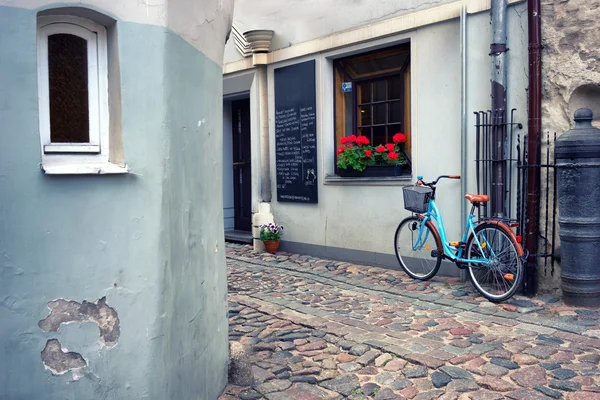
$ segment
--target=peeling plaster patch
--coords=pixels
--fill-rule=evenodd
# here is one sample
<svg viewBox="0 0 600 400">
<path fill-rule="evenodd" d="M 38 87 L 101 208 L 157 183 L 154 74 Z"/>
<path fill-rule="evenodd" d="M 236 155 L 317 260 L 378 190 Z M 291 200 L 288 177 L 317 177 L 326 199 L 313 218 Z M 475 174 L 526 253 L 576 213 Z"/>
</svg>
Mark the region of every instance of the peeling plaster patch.
<svg viewBox="0 0 600 400">
<path fill-rule="evenodd" d="M 81 370 L 87 366 L 86 362 L 80 354 L 63 349 L 60 343 L 57 339 L 50 339 L 41 353 L 41 357 L 45 368 L 51 371 L 53 375 L 62 375 L 70 371 L 74 380 L 78 380 L 82 377 Z"/>
<path fill-rule="evenodd" d="M 117 344 L 120 334 L 120 323 L 116 310 L 106 304 L 106 297 L 104 297 L 93 303 L 85 301 L 81 303 L 60 299 L 49 302 L 50 314 L 43 320 L 39 321 L 38 326 L 46 332 L 56 332 L 61 324 L 66 324 L 76 322 L 94 322 L 99 326 L 101 342 L 109 347 L 113 347 Z"/>
</svg>

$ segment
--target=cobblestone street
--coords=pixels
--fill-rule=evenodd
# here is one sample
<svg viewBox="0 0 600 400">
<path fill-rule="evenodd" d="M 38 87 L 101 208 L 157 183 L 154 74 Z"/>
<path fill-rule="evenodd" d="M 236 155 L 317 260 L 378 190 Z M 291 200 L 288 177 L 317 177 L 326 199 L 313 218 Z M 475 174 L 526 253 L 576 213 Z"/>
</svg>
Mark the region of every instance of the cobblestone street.
<svg viewBox="0 0 600 400">
<path fill-rule="evenodd" d="M 542 295 L 532 299 L 517 296 L 501 305 L 488 302 L 473 289 L 470 282 L 462 283 L 455 278 L 437 277 L 428 282 L 416 282 L 402 272 L 290 254 L 254 253 L 250 246 L 227 244 L 230 340 L 241 342 L 249 353 L 256 382 L 252 387 L 228 386 L 220 400 L 266 398 L 270 400 L 303 399 L 432 399 L 600 399 L 600 332 L 598 311 L 568 307 L 556 298 Z"/>
</svg>

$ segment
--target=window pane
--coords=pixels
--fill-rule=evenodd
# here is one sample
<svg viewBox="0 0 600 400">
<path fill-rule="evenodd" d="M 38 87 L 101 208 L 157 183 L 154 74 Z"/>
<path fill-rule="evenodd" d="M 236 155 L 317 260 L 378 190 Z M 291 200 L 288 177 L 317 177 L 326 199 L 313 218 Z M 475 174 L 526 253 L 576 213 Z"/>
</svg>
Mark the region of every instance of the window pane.
<svg viewBox="0 0 600 400">
<path fill-rule="evenodd" d="M 373 106 L 373 124 L 385 124 L 386 122 L 386 105 L 385 103 L 383 104 L 377 104 Z"/>
<path fill-rule="evenodd" d="M 400 76 L 391 77 L 388 81 L 389 94 L 388 98 L 391 99 L 400 99 L 402 96 L 402 91 L 401 80 Z"/>
<path fill-rule="evenodd" d="M 369 82 L 367 83 L 363 83 L 358 85 L 359 95 L 359 104 L 368 103 L 372 102 L 371 101 L 371 83 Z"/>
<path fill-rule="evenodd" d="M 397 123 L 404 122 L 402 121 L 403 113 L 402 106 L 401 102 L 397 101 L 398 102 L 390 102 L 388 106 L 389 113 L 388 118 L 388 122 L 391 123 L 395 122 Z"/>
<path fill-rule="evenodd" d="M 403 53 L 382 57 L 369 59 L 367 60 L 355 62 L 350 64 L 352 69 L 359 75 L 371 74 L 375 72 L 401 68 L 404 64 L 408 56 L 408 53 Z"/>
<path fill-rule="evenodd" d="M 390 124 L 392 125 L 388 125 L 388 130 L 390 137 L 393 137 L 394 134 L 399 133 L 403 133 L 402 129 L 401 124 Z"/>
<path fill-rule="evenodd" d="M 371 112 L 371 106 L 359 106 L 358 109 L 359 109 L 358 122 L 358 126 L 365 126 L 372 125 Z"/>
<path fill-rule="evenodd" d="M 386 89 L 387 83 L 386 79 L 381 81 L 373 82 L 373 101 L 385 101 L 387 97 Z"/>
<path fill-rule="evenodd" d="M 87 47 L 87 40 L 71 34 L 55 34 L 48 37 L 48 54 L 51 142 L 56 143 L 89 143 L 88 72 Z"/>
<path fill-rule="evenodd" d="M 404 64 L 408 56 L 408 53 L 399 54 L 380 58 L 377 61 L 378 68 L 381 70 L 386 70 L 390 69 L 401 68 Z"/>
<path fill-rule="evenodd" d="M 381 126 L 377 127 L 373 127 L 373 144 L 376 146 L 387 143 L 386 131 L 386 127 L 384 126 Z"/>
<path fill-rule="evenodd" d="M 372 143 L 371 128 L 358 128 L 357 136 L 358 135 L 363 135 L 367 137 Z"/>
</svg>

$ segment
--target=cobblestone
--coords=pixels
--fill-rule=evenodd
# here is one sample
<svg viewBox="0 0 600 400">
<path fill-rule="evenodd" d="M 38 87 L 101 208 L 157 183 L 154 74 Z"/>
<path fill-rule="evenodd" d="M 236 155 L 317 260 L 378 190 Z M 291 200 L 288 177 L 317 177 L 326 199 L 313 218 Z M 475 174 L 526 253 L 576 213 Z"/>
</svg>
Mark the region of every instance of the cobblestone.
<svg viewBox="0 0 600 400">
<path fill-rule="evenodd" d="M 453 278 L 436 277 L 427 282 L 414 281 L 401 272 L 298 255 L 254 253 L 249 246 L 227 244 L 230 339 L 238 341 L 248 349 L 256 382 L 254 388 L 228 386 L 220 399 L 225 400 L 239 399 L 256 400 L 263 398 L 278 400 L 325 399 L 427 399 L 462 400 L 562 398 L 596 398 L 600 389 L 600 325 L 600 312 L 565 306 L 560 300 L 549 296 L 530 299 L 518 296 L 503 304 L 490 304 L 468 284 Z"/>
</svg>

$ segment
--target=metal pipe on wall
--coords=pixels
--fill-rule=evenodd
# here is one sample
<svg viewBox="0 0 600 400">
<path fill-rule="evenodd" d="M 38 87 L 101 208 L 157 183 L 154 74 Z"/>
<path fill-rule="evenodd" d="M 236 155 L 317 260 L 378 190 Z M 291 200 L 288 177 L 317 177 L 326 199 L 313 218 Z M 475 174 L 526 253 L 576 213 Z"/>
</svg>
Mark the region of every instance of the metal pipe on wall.
<svg viewBox="0 0 600 400">
<path fill-rule="evenodd" d="M 464 196 L 468 189 L 467 182 L 467 96 L 467 83 L 466 79 L 467 63 L 467 11 L 466 6 L 463 6 L 460 13 L 461 61 L 461 190 L 459 202 L 461 206 L 461 221 L 466 221 L 467 215 L 467 208 Z M 460 276 L 461 280 L 466 280 L 466 270 L 460 270 Z"/>
<path fill-rule="evenodd" d="M 525 243 L 529 256 L 527 265 L 534 265 L 528 273 L 528 280 L 531 284 L 527 294 L 535 294 L 536 268 L 537 238 L 539 215 L 540 168 L 531 168 L 539 164 L 541 144 L 539 139 L 541 134 L 541 101 L 542 97 L 541 76 L 542 69 L 541 58 L 541 31 L 540 0 L 528 0 L 528 30 L 529 52 L 529 77 L 528 100 L 528 138 L 527 142 L 528 160 L 527 164 L 531 167 L 527 171 L 527 193 Z"/>
<path fill-rule="evenodd" d="M 492 155 L 493 160 L 492 181 L 492 193 L 491 202 L 493 215 L 503 218 L 506 201 L 505 172 L 504 157 L 505 139 L 504 135 L 507 109 L 506 103 L 507 79 L 506 54 L 508 50 L 506 46 L 507 38 L 507 0 L 492 0 L 491 9 L 493 38 L 490 47 L 490 55 L 492 59 L 492 66 L 491 77 L 492 115 L 496 116 L 496 123 L 492 133 L 493 148 Z"/>
</svg>

